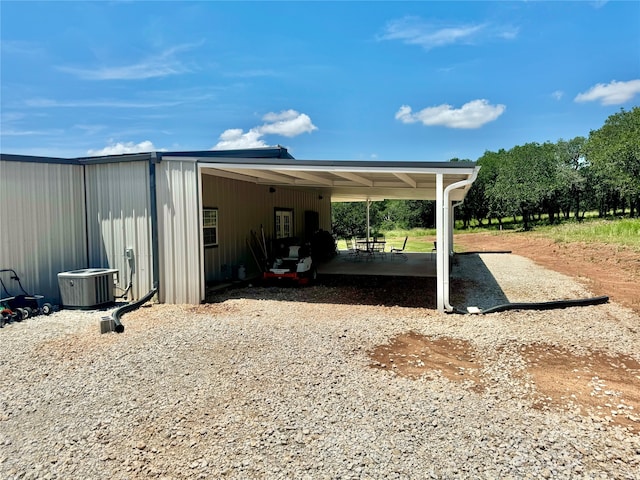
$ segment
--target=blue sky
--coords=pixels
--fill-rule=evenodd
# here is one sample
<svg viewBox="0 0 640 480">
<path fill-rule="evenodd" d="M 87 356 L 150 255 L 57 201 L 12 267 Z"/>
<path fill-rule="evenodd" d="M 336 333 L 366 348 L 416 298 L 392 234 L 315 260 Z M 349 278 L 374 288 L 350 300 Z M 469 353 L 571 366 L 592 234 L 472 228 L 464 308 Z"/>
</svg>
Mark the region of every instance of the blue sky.
<svg viewBox="0 0 640 480">
<path fill-rule="evenodd" d="M 453 158 L 476 160 L 486 151 L 528 143 L 570 139 L 601 127 L 609 115 L 640 104 L 640 2 L 256 2 L 16 2 L 0 2 L 1 29 L 1 153 L 70 157 L 141 151 L 175 151 L 284 145 L 297 159 L 392 160 L 444 161 Z"/>
</svg>

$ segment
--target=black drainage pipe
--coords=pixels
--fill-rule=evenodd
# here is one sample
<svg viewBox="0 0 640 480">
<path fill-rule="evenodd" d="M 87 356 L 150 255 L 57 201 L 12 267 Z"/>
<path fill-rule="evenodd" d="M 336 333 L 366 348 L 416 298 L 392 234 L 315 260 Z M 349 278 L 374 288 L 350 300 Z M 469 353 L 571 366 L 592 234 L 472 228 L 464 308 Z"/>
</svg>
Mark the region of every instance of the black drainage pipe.
<svg viewBox="0 0 640 480">
<path fill-rule="evenodd" d="M 465 255 L 484 254 L 510 254 L 513 252 L 510 250 L 490 250 L 488 251 L 474 251 L 456 252 L 455 255 Z"/>
<path fill-rule="evenodd" d="M 124 332 L 124 326 L 121 322 L 120 317 L 125 314 L 135 310 L 148 301 L 156 294 L 158 290 L 157 288 L 153 288 L 153 289 L 140 299 L 134 302 L 129 303 L 115 310 L 112 315 L 112 319 L 115 327 L 115 332 L 120 333 Z"/>
<path fill-rule="evenodd" d="M 582 299 L 562 300 L 545 302 L 527 303 L 511 303 L 495 306 L 480 312 L 480 313 L 485 314 L 501 312 L 511 310 L 543 310 L 558 309 L 579 306 L 587 306 L 608 303 L 609 297 L 607 296 L 595 297 Z"/>
</svg>

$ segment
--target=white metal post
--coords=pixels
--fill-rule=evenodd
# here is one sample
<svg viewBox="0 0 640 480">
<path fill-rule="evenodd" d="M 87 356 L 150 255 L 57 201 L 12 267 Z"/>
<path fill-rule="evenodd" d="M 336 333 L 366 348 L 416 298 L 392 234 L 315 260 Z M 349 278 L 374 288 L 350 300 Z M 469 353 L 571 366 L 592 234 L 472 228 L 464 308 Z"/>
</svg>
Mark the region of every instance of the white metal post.
<svg viewBox="0 0 640 480">
<path fill-rule="evenodd" d="M 366 239 L 368 243 L 370 236 L 370 208 L 371 200 L 367 198 L 366 205 L 366 218 L 367 226 L 366 235 L 367 233 Z"/>
<path fill-rule="evenodd" d="M 449 226 L 448 230 L 449 240 L 448 244 L 449 246 L 449 254 L 453 254 L 454 248 L 454 238 L 455 216 L 455 209 L 452 201 L 449 200 Z"/>
<path fill-rule="evenodd" d="M 436 278 L 437 292 L 437 309 L 440 313 L 445 311 L 444 288 L 445 290 L 444 265 L 449 253 L 445 251 L 446 246 L 444 241 L 445 235 L 444 201 L 443 173 L 437 173 L 436 177 L 436 264 L 437 280 Z"/>
</svg>

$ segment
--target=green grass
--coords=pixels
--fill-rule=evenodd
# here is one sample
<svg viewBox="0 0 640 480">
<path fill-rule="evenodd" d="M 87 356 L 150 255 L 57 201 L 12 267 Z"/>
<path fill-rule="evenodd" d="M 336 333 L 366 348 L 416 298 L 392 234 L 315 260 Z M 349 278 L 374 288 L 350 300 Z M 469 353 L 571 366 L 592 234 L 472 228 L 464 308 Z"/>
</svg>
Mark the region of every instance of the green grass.
<svg viewBox="0 0 640 480">
<path fill-rule="evenodd" d="M 391 247 L 402 248 L 405 237 L 409 237 L 404 251 L 413 252 L 431 252 L 433 247 L 433 242 L 436 237 L 436 233 L 435 229 L 427 229 L 417 228 L 409 230 L 395 230 L 384 232 L 386 243 L 385 251 L 389 251 Z M 337 243 L 339 249 L 343 250 L 346 249 L 346 242 L 341 238 Z"/>
<path fill-rule="evenodd" d="M 402 248 L 405 237 L 409 237 L 404 251 L 415 252 L 431 252 L 433 248 L 433 242 L 436 237 L 436 229 L 431 229 L 415 228 L 417 229 L 405 230 L 394 230 L 385 232 L 385 236 L 387 243 L 387 250 L 392 246 L 398 248 Z"/>
<path fill-rule="evenodd" d="M 494 218 L 490 226 L 486 219 L 481 226 L 475 219 L 471 220 L 467 229 L 463 229 L 463 224 L 462 220 L 456 220 L 455 225 L 456 230 L 460 229 L 460 233 L 467 232 L 488 232 L 500 230 L 514 230 L 519 231 L 523 229 L 523 217 L 519 215 L 514 218 L 513 216 L 501 218 L 501 224 Z M 539 219 L 536 217 L 530 219 L 530 226 L 535 229 L 541 226 L 549 226 L 549 218 L 548 214 L 542 214 Z M 589 211 L 584 214 L 583 221 L 595 220 L 600 218 L 597 211 Z M 556 224 L 568 222 L 576 222 L 575 216 L 571 215 L 568 220 L 562 215 L 556 216 Z"/>
<path fill-rule="evenodd" d="M 620 219 L 616 220 L 592 220 L 579 223 L 575 222 L 569 222 L 554 226 L 542 226 L 536 228 L 536 232 L 554 240 L 558 242 L 595 242 L 626 246 L 636 250 L 640 251 L 640 219 Z"/>
<path fill-rule="evenodd" d="M 522 232 L 523 235 L 541 235 L 552 239 L 557 242 L 594 242 L 624 246 L 640 252 L 640 218 L 634 219 L 618 219 L 614 220 L 590 219 L 586 218 L 583 222 L 569 221 L 556 225 L 539 225 L 531 232 Z M 410 230 L 395 230 L 384 232 L 387 252 L 392 247 L 401 248 L 406 235 L 408 239 L 405 250 L 411 252 L 431 252 L 436 235 L 435 229 L 412 229 Z M 496 228 L 476 228 L 464 230 L 455 230 L 455 234 L 470 234 L 478 232 L 488 232 L 499 234 Z M 346 249 L 346 244 L 344 240 L 338 240 L 338 249 Z"/>
</svg>

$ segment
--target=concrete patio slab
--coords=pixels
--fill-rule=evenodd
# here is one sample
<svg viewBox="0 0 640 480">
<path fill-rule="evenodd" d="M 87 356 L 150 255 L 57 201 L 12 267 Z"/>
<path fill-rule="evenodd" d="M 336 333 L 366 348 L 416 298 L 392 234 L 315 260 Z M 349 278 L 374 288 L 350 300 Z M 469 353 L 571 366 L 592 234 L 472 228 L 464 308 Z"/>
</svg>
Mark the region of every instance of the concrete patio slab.
<svg viewBox="0 0 640 480">
<path fill-rule="evenodd" d="M 399 254 L 388 253 L 383 256 L 351 255 L 346 251 L 340 251 L 338 255 L 328 262 L 318 265 L 318 275 L 366 275 L 389 276 L 426 277 L 436 277 L 435 255 L 428 253 L 421 253 L 411 252 Z"/>
</svg>

